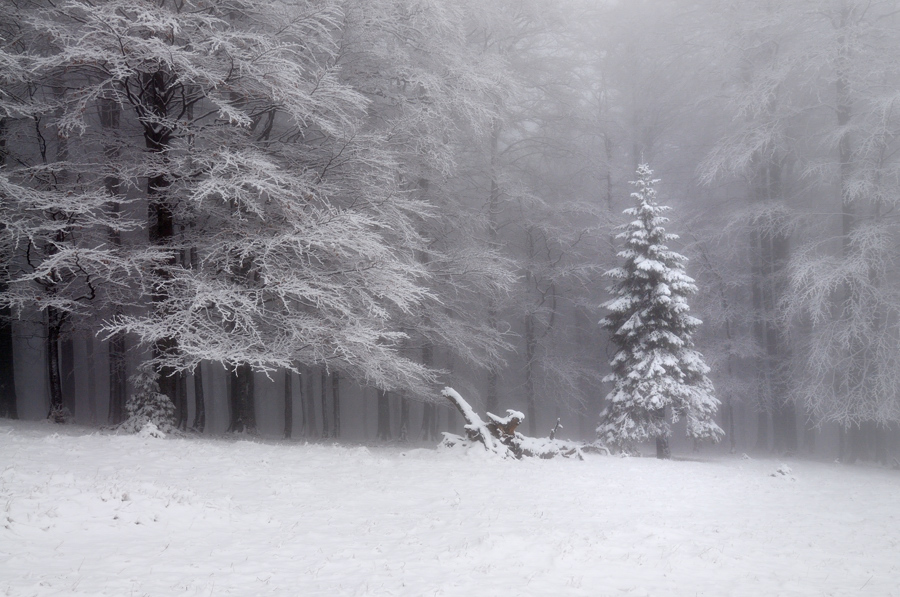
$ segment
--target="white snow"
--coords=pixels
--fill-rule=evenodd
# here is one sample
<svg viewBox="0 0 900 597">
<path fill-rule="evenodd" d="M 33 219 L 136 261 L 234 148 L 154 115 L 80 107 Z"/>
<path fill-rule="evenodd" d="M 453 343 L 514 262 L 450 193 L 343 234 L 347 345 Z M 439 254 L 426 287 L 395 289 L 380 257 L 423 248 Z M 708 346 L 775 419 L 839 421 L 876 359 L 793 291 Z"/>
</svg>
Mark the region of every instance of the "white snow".
<svg viewBox="0 0 900 597">
<path fill-rule="evenodd" d="M 164 438 L 101 434 L 80 427 L 0 421 L 0 595 L 23 596 L 339 596 L 343 595 L 544 596 L 879 596 L 900 595 L 900 473 L 890 470 L 797 460 L 714 458 L 698 462 L 586 455 L 586 461 L 485 458 L 485 451 L 346 447 L 224 439 Z M 768 476 L 780 467 L 788 467 L 796 482 Z"/>
</svg>

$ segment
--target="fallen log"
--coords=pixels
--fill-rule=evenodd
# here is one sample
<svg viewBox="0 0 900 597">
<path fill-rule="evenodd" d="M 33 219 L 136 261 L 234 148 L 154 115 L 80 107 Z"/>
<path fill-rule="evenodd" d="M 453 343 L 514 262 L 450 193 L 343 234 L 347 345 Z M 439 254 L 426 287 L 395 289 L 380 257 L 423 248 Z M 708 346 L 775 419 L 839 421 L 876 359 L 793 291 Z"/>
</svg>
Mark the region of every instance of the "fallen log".
<svg viewBox="0 0 900 597">
<path fill-rule="evenodd" d="M 442 445 L 449 447 L 477 443 L 481 444 L 487 451 L 505 456 L 512 456 L 518 459 L 525 457 L 552 458 L 556 456 L 573 457 L 583 460 L 582 447 L 587 448 L 591 451 L 597 451 L 597 446 L 593 444 L 587 446 L 553 438 L 560 427 L 559 420 L 550 438 L 533 438 L 525 436 L 516 430 L 525 419 L 523 412 L 508 409 L 505 418 L 487 412 L 487 423 L 477 414 L 468 402 L 452 388 L 447 387 L 442 390 L 442 396 L 449 400 L 459 411 L 466 423 L 464 427 L 466 434 L 465 438 L 445 432 Z"/>
</svg>

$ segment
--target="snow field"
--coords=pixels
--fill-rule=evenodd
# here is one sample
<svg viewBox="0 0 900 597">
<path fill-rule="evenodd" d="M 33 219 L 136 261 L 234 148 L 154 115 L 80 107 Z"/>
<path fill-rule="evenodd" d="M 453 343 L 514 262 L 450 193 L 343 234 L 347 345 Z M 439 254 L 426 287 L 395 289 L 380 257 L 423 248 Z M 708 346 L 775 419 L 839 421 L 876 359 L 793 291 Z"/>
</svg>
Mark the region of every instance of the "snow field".
<svg viewBox="0 0 900 597">
<path fill-rule="evenodd" d="M 503 461 L 477 451 L 348 447 L 208 439 L 163 439 L 106 435 L 81 428 L 0 420 L 0 595 L 24 596 L 411 595 L 755 596 L 900 595 L 900 474 L 889 470 L 790 460 L 791 476 L 770 476 L 783 461 L 724 458 L 698 462 L 588 456 L 586 461 Z"/>
</svg>

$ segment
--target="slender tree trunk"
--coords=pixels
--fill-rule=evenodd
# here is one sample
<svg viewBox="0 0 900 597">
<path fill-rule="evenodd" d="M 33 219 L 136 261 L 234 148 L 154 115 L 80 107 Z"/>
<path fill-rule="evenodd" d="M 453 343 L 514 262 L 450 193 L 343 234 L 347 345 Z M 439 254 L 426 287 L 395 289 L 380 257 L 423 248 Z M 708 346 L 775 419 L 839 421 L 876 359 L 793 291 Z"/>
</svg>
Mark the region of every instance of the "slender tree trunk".
<svg viewBox="0 0 900 597">
<path fill-rule="evenodd" d="M 0 416 L 14 419 L 18 418 L 15 382 L 13 333 L 12 324 L 12 310 L 8 307 L 1 307 L 0 312 Z M 6 265 L 9 261 L 9 255 L 1 255 L 0 261 L 0 294 L 8 291 L 9 272 Z M 8 125 L 8 118 L 0 118 L 0 168 L 5 162 L 7 153 L 6 146 L 6 132 Z M 5 226 L 0 223 L 0 233 Z"/>
<path fill-rule="evenodd" d="M 63 400 L 60 366 L 59 343 L 61 328 L 65 320 L 65 314 L 53 307 L 46 308 L 47 316 L 47 337 L 46 341 L 49 390 L 50 398 L 50 406 L 48 417 L 60 423 L 65 422 L 67 417 Z"/>
<path fill-rule="evenodd" d="M 108 419 L 110 424 L 117 425 L 125 421 L 127 392 L 127 367 L 125 355 L 125 336 L 121 333 L 115 333 L 109 340 L 108 344 L 109 366 L 110 396 L 109 400 Z"/>
<path fill-rule="evenodd" d="M 366 442 L 369 438 L 369 400 L 366 396 L 367 392 L 364 388 L 363 391 L 362 402 L 361 406 L 362 412 L 362 417 L 363 437 Z"/>
<path fill-rule="evenodd" d="M 298 373 L 298 380 L 297 389 L 299 394 L 300 402 L 301 428 L 301 435 L 308 435 L 308 431 L 307 412 L 304 406 L 305 392 L 304 384 L 305 382 L 303 373 Z"/>
<path fill-rule="evenodd" d="M 249 364 L 243 364 L 235 367 L 230 376 L 231 396 L 231 421 L 228 432 L 248 432 L 252 433 L 256 431 L 254 388 L 254 374 L 252 368 Z"/>
<path fill-rule="evenodd" d="M 389 441 L 392 437 L 390 419 L 390 405 L 388 392 L 378 389 L 378 405 L 377 428 L 377 439 L 384 441 Z"/>
<path fill-rule="evenodd" d="M 188 415 L 189 417 L 188 407 L 187 377 L 183 370 L 176 374 L 175 384 L 176 382 L 176 394 L 177 398 L 176 413 L 176 427 L 181 430 L 186 431 L 188 426 Z"/>
<path fill-rule="evenodd" d="M 87 375 L 87 393 L 90 424 L 94 426 L 97 422 L 97 387 L 95 365 L 96 367 L 95 356 L 94 338 L 92 334 L 88 333 L 85 336 L 85 348 Z"/>
<path fill-rule="evenodd" d="M 754 222 L 751 227 L 752 246 L 751 257 L 752 261 L 751 272 L 751 291 L 753 312 L 752 331 L 756 343 L 760 350 L 764 350 L 767 344 L 763 297 L 762 234 L 758 227 Z M 765 357 L 757 356 L 756 361 L 757 403 L 757 434 L 755 450 L 760 451 L 769 451 L 769 412 L 771 408 L 770 396 L 771 392 L 767 361 Z"/>
<path fill-rule="evenodd" d="M 202 370 L 202 363 L 198 363 L 195 368 L 192 375 L 194 387 L 195 409 L 195 416 L 192 427 L 196 431 L 201 433 L 205 430 L 206 416 L 204 389 Z"/>
<path fill-rule="evenodd" d="M 305 379 L 305 390 L 302 397 L 305 410 L 307 414 L 306 419 L 307 431 L 307 435 L 315 438 L 318 434 L 318 430 L 316 418 L 316 412 L 314 396 L 314 382 L 312 369 L 306 366 L 302 379 Z"/>
<path fill-rule="evenodd" d="M 322 437 L 325 438 L 331 437 L 327 415 L 327 388 L 328 374 L 324 366 L 320 371 L 320 397 L 322 420 Z"/>
<path fill-rule="evenodd" d="M 70 328 L 67 333 L 60 335 L 59 360 L 60 358 L 60 381 L 63 400 L 63 404 L 74 421 L 76 413 L 75 363 L 75 350 L 73 334 Z"/>
<path fill-rule="evenodd" d="M 437 433 L 437 416 L 436 405 L 431 402 L 425 402 L 423 406 L 423 416 L 421 430 L 421 439 L 424 441 L 435 441 Z M 434 359 L 433 347 L 430 343 L 426 342 L 422 348 L 422 362 L 425 367 L 432 368 Z"/>
<path fill-rule="evenodd" d="M 488 208 L 488 238 L 491 250 L 496 251 L 500 249 L 499 236 L 499 222 L 501 190 L 499 183 L 499 140 L 501 129 L 500 123 L 496 121 L 492 125 L 491 144 L 490 167 L 491 178 Z M 498 389 L 498 380 L 499 374 L 496 364 L 491 364 L 488 371 L 488 385 L 486 399 L 486 405 L 488 412 L 496 412 L 499 406 Z M 492 294 L 488 299 L 487 313 L 488 317 L 488 325 L 495 331 L 499 329 L 497 300 Z"/>
<path fill-rule="evenodd" d="M 339 382 L 339 372 L 334 371 L 332 375 L 332 395 L 333 417 L 333 438 L 340 438 L 341 428 L 340 397 Z"/>
<path fill-rule="evenodd" d="M 407 442 L 409 438 L 410 418 L 410 403 L 405 394 L 400 396 L 400 412 L 399 423 L 398 440 L 401 442 Z"/>
<path fill-rule="evenodd" d="M 285 369 L 284 374 L 284 439 L 291 439 L 292 435 L 293 417 L 293 398 L 292 377 L 292 373 L 289 369 Z"/>
<path fill-rule="evenodd" d="M 435 405 L 430 402 L 425 402 L 423 405 L 423 415 L 420 436 L 422 441 L 429 441 L 430 431 L 432 427 L 432 421 L 435 415 Z"/>
<path fill-rule="evenodd" d="M 124 332 L 116 332 L 110 338 L 107 346 L 109 365 L 109 394 L 108 423 L 117 425 L 125 420 L 125 405 L 127 397 L 127 368 L 125 354 L 126 344 Z M 106 136 L 111 137 L 119 130 L 121 109 L 116 100 L 102 99 L 99 104 L 100 122 Z M 118 199 L 120 192 L 120 180 L 112 175 L 104 178 L 104 185 L 110 197 L 109 210 L 117 219 L 121 211 L 121 205 Z M 114 143 L 106 143 L 104 147 L 104 156 L 109 162 L 114 162 L 119 154 L 118 146 Z M 111 228 L 107 234 L 110 245 L 117 248 L 122 246 L 121 236 L 118 230 Z M 114 311 L 114 318 L 119 318 L 123 313 L 121 308 L 117 305 Z"/>
<path fill-rule="evenodd" d="M 0 311 L 0 417 L 18 419 L 17 404 L 17 398 L 15 384 L 14 353 L 11 310 L 3 307 Z M 0 293 L 5 292 L 8 286 L 6 283 L 7 275 L 5 271 L 0 271 Z"/>
</svg>

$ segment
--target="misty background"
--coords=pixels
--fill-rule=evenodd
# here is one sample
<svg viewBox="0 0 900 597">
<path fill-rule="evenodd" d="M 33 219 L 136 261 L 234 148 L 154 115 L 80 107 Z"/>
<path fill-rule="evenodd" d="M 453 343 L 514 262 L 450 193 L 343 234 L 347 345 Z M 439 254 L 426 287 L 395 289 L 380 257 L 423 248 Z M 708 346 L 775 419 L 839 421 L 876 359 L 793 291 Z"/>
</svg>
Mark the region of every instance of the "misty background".
<svg viewBox="0 0 900 597">
<path fill-rule="evenodd" d="M 439 388 L 450 384 L 482 411 L 522 410 L 529 435 L 546 436 L 560 418 L 566 437 L 592 440 L 608 387 L 601 382 L 613 352 L 599 323 L 622 226 L 638 164 L 650 164 L 688 270 L 700 290 L 691 300 L 692 313 L 704 321 L 694 341 L 712 369 L 725 450 L 806 453 L 829 459 L 885 461 L 900 448 L 900 309 L 896 207 L 900 199 L 900 11 L 892 0 L 695 1 L 401 0 L 50 3 L 2 0 L 0 14 L 0 170 L 3 333 L 0 342 L 1 414 L 33 420 L 51 416 L 90 425 L 119 424 L 126 418 L 126 400 L 155 379 L 181 429 L 344 440 L 439 440 L 441 431 L 460 432 L 463 420 L 440 400 Z"/>
</svg>

